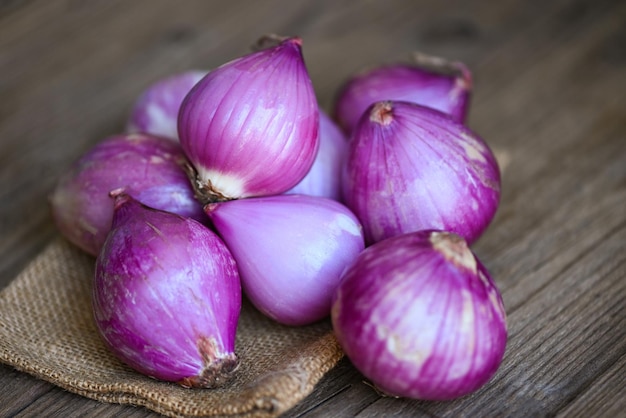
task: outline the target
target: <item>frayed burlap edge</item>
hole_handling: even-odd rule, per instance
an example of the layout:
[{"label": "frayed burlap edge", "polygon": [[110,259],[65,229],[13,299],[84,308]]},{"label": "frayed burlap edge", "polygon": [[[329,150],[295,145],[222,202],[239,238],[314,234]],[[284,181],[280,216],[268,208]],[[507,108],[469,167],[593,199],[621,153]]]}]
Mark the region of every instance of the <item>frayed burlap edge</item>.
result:
[{"label": "frayed burlap edge", "polygon": [[103,345],[93,322],[90,298],[94,259],[83,253],[59,237],[28,265],[0,294],[0,361],[72,392],[98,401],[142,406],[167,416],[178,417],[218,417],[222,416],[275,417],[288,410],[312,392],[317,382],[344,356],[332,333],[329,320],[305,327],[284,327],[266,318],[246,302],[243,307],[237,335],[237,352],[241,362],[237,375],[227,386],[217,389],[186,389],[174,384],[154,380],[137,373],[118,361]]}]

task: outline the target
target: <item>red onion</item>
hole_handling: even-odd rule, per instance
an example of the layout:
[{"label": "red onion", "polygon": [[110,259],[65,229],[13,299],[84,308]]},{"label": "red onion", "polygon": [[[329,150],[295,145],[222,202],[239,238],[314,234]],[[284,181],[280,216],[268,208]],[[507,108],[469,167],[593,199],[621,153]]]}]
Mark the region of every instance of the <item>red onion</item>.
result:
[{"label": "red onion", "polygon": [[196,83],[206,75],[207,71],[192,70],[169,76],[152,84],[137,98],[130,115],[127,125],[127,132],[141,132],[178,140],[177,123],[178,114],[182,101]]},{"label": "red onion", "polygon": [[357,216],[363,225],[367,243],[371,243],[403,233],[424,229],[440,229],[457,233],[471,243],[477,240],[487,227],[496,213],[500,195],[500,176],[497,163],[487,144],[470,130],[439,111],[407,102],[379,102],[369,108],[357,127],[351,142],[343,179],[344,202]]},{"label": "red onion", "polygon": [[335,102],[335,111],[334,116],[346,133],[352,132],[362,115],[371,104],[380,101],[390,100],[411,102],[430,107],[448,114],[455,120],[461,123],[465,121],[469,106],[470,95],[472,87],[471,73],[463,63],[446,61],[442,58],[417,53],[414,64],[394,64],[374,68],[353,77],[341,88]]},{"label": "red onion", "polygon": [[179,137],[184,150],[197,174],[196,187],[206,202],[283,193],[297,184],[307,173],[314,161],[318,146],[318,107],[312,84],[305,67],[299,38],[287,38],[277,45],[248,55],[227,63],[212,71],[195,86],[183,101],[178,120]]},{"label": "red onion", "polygon": [[61,233],[70,241],[85,251],[93,255],[97,255],[105,240],[110,228],[113,215],[113,203],[109,196],[110,191],[124,186],[126,192],[150,207],[164,210],[201,221],[208,221],[200,205],[194,198],[193,191],[186,174],[179,164],[184,158],[180,145],[170,140],[143,134],[129,134],[109,137],[96,145],[79,159],[68,172],[61,177],[50,199],[53,217]]},{"label": "red onion", "polygon": [[139,372],[160,380],[176,382],[184,386],[199,387],[216,387],[225,382],[237,367],[238,361],[234,352],[236,327],[241,307],[241,289],[235,262],[225,245],[211,230],[193,220],[143,206],[128,195],[114,190],[116,196],[113,226],[100,255],[97,259],[93,292],[93,308],[97,327],[109,349],[121,360]]},{"label": "red onion", "polygon": [[471,393],[485,384],[494,374],[502,361],[507,339],[506,317],[500,293],[485,268],[469,249],[466,242],[457,235],[440,231],[418,231],[382,241],[366,249],[344,273],[333,302],[332,323],[339,342],[354,365],[378,388],[389,395],[428,400],[449,400]]},{"label": "red onion", "polygon": [[341,200],[341,171],[347,154],[348,146],[346,138],[338,127],[324,112],[320,110],[320,129],[319,133],[320,143],[318,152],[312,167],[302,181],[286,193],[293,194],[303,194],[324,197],[339,201]]},{"label": "red onion", "polygon": [[244,291],[252,303],[263,313],[278,322],[289,325],[304,325],[326,317],[330,314],[331,299],[343,270],[364,248],[362,229],[354,215],[342,204],[326,198],[302,195],[278,195],[269,197],[244,199],[211,204],[205,208],[216,229],[232,253],[238,265]]}]

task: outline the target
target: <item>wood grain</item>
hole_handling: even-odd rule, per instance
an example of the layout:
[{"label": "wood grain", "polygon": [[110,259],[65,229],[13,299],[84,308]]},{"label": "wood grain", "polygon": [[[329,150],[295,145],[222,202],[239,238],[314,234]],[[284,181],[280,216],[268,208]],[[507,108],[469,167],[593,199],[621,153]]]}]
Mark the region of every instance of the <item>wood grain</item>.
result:
[{"label": "wood grain", "polygon": [[[508,161],[503,167],[503,196],[496,219],[474,248],[502,290],[508,316],[510,336],[504,362],[492,381],[476,393],[454,402],[434,403],[380,396],[346,358],[321,381],[314,392],[285,416],[359,416],[456,417],[497,416],[626,417],[626,48],[626,3],[617,1],[475,1],[395,0],[383,2],[329,1],[204,2],[69,0],[0,1],[0,289],[7,285],[26,264],[58,234],[49,214],[47,198],[59,175],[88,148],[105,137],[122,131],[132,102],[147,85],[166,75],[192,68],[210,69],[247,52],[256,38],[265,33],[297,34],[303,37],[305,58],[322,107],[330,112],[337,87],[356,71],[385,62],[406,60],[414,49],[466,62],[474,73],[474,91],[469,125]],[[148,417],[157,415],[146,409],[99,403],[67,392],[5,366],[0,366],[0,416],[109,417]]]},{"label": "wood grain", "polygon": [[618,361],[596,379],[590,382],[588,389],[584,391],[564,408],[558,412],[558,417],[577,417],[600,416],[613,417],[623,416],[626,409],[626,397],[624,397],[624,385],[614,384],[623,380],[623,376],[626,375],[626,356],[622,356]]}]

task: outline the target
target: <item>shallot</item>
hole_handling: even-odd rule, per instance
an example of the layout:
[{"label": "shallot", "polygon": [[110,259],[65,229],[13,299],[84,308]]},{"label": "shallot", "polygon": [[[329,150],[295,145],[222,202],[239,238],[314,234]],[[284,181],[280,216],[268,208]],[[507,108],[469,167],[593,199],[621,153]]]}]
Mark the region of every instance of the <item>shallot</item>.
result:
[{"label": "shallot", "polygon": [[226,201],[207,205],[206,210],[216,229],[232,253],[239,267],[244,293],[261,312],[278,322],[289,325],[302,325],[311,323],[330,315],[331,300],[342,272],[364,248],[362,229],[356,217],[342,204],[327,198],[294,194]]},{"label": "shallot", "polygon": [[110,229],[113,215],[113,202],[108,195],[110,191],[122,187],[126,192],[148,206],[186,216],[205,223],[208,221],[199,203],[194,197],[193,189],[183,168],[184,156],[179,144],[167,139],[144,134],[113,135],[100,142],[84,154],[59,180],[50,198],[52,214],[58,228],[65,237],[83,250],[95,256],[98,254]]},{"label": "shallot", "polygon": [[419,231],[380,241],[364,250],[344,273],[334,299],[332,310],[332,323],[337,338],[352,363],[380,390],[388,395],[427,400],[449,400],[469,394],[487,383],[499,367],[505,351],[507,335],[506,316],[500,293],[488,272],[460,236],[444,231]]},{"label": "shallot", "polygon": [[146,207],[120,190],[115,190],[115,211],[112,228],[96,261],[95,278],[93,289],[93,309],[97,327],[107,346],[118,358],[139,372],[157,379],[175,382],[187,387],[216,387],[225,383],[232,375],[238,364],[235,348],[235,335],[241,307],[241,288],[235,261],[224,244],[215,233],[196,221],[173,214]]},{"label": "shallot", "polygon": [[319,133],[320,141],[319,149],[313,165],[305,177],[294,187],[285,193],[292,194],[303,194],[315,196],[325,197],[339,201],[341,200],[341,173],[348,149],[348,145],[347,140],[336,124],[320,109],[320,129]]},{"label": "shallot", "polygon": [[353,131],[361,116],[372,103],[386,100],[405,101],[427,106],[450,115],[456,122],[463,123],[467,117],[472,86],[471,72],[463,63],[416,52],[414,62],[384,65],[367,70],[353,77],[342,86],[335,101],[334,116],[346,133]]},{"label": "shallot", "polygon": [[273,195],[285,192],[302,180],[314,162],[319,144],[319,114],[317,100],[303,58],[300,38],[293,37],[282,40],[276,45],[231,61],[213,70],[194,86],[182,103],[178,120],[178,130],[181,144],[191,163],[190,171],[197,193],[204,203],[255,196]]},{"label": "shallot", "polygon": [[127,132],[143,132],[176,140],[178,139],[177,120],[181,103],[194,85],[206,75],[207,71],[195,70],[190,70],[180,73],[174,74],[159,80],[147,87],[137,99],[133,106],[127,125]]},{"label": "shallot", "polygon": [[485,141],[466,127],[440,112],[424,106],[406,102],[383,101],[372,105],[361,119],[352,138],[343,176],[343,197],[346,204],[356,215],[363,224],[367,244],[404,233],[425,229],[442,229],[459,234],[470,243],[475,242],[487,228],[496,213],[500,196],[500,173],[495,157]]}]

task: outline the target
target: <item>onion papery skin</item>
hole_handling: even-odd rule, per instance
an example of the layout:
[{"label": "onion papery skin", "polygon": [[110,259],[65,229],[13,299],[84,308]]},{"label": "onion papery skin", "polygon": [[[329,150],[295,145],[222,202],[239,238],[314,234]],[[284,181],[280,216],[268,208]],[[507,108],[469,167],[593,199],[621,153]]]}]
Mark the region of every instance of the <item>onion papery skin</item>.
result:
[{"label": "onion papery skin", "polygon": [[196,186],[205,203],[240,198],[284,193],[302,180],[313,164],[319,144],[319,110],[312,83],[305,66],[299,38],[288,38],[277,45],[236,59],[213,70],[194,87],[184,100],[179,114],[178,125],[179,137],[183,148],[197,174]]},{"label": "onion papery skin", "polygon": [[235,335],[242,302],[241,287],[235,262],[227,248],[215,233],[194,220],[143,206],[129,196],[122,193],[116,197],[113,227],[96,262],[93,296],[93,309],[97,327],[109,349],[122,361],[140,373],[161,380],[175,382],[188,387],[218,387],[231,377],[238,363],[235,351]]},{"label": "onion papery skin", "polygon": [[333,200],[320,197],[301,195],[279,195],[267,197],[236,200],[206,205],[205,209],[212,220],[215,228],[230,250],[238,265],[244,292],[255,307],[267,316],[282,324],[295,326],[309,324],[329,316],[332,297],[344,269],[364,248],[362,229],[356,217],[343,205]]},{"label": "onion papery skin", "polygon": [[113,201],[109,196],[109,192],[118,188],[124,188],[126,192],[148,206],[192,218],[205,223],[209,222],[201,205],[195,198],[193,189],[185,172],[181,166],[185,158],[179,144],[167,139],[144,134],[125,134],[108,137],[88,151],[60,178],[50,198],[52,214],[56,224],[62,234],[70,241],[88,253],[97,256],[111,227],[113,212]]},{"label": "onion papery skin", "polygon": [[500,172],[494,155],[484,140],[464,126],[438,111],[410,102],[377,102],[364,114],[352,138],[342,178],[344,202],[357,216],[363,225],[367,244],[404,233],[425,229],[441,229],[459,234],[471,244],[481,236],[495,215],[500,200]]},{"label": "onion papery skin", "polygon": [[208,71],[198,70],[191,70],[169,76],[159,80],[147,87],[136,100],[130,114],[126,130],[130,133],[147,133],[171,139],[178,140],[177,121],[181,104],[186,96],[196,83],[206,75]]},{"label": "onion papery skin", "polygon": [[448,114],[457,122],[464,123],[468,113],[472,87],[471,73],[464,63],[448,61],[438,57],[432,57],[421,54],[414,64],[400,63],[381,66],[370,69],[354,76],[341,87],[336,97],[333,116],[347,135],[353,131],[361,116],[373,103],[386,100],[405,101],[427,106]]},{"label": "onion papery skin", "polygon": [[487,270],[468,248],[466,242],[457,235],[441,231],[418,231],[382,241],[367,248],[344,273],[334,299],[331,317],[334,331],[340,344],[353,364],[382,392],[394,396],[426,400],[451,400],[471,393],[488,382],[500,365],[506,348],[507,331],[506,316],[500,293]]},{"label": "onion papery skin", "polygon": [[316,158],[311,168],[303,180],[287,192],[289,194],[301,194],[324,197],[339,201],[341,201],[341,174],[344,162],[347,155],[348,147],[347,139],[337,125],[324,112],[320,110],[320,128],[319,133],[320,143]]}]

